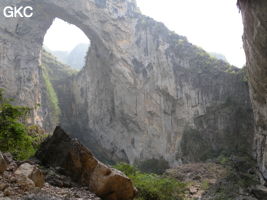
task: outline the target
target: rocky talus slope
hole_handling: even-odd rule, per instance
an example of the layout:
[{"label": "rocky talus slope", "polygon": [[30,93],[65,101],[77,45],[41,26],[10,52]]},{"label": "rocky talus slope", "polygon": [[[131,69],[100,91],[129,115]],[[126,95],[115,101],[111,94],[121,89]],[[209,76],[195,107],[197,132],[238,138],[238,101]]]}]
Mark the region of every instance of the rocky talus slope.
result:
[{"label": "rocky talus slope", "polygon": [[[254,152],[258,162],[259,174],[263,185],[267,185],[267,143],[266,139],[267,135],[267,86],[266,88],[267,82],[267,50],[267,3],[265,0],[251,1],[239,0],[238,3],[242,13],[244,28],[244,34],[243,39],[244,43],[244,47],[246,54],[247,59],[248,73],[250,88],[250,94],[253,106],[253,109],[255,117],[255,121],[256,131],[254,139],[255,147]],[[262,191],[267,197],[267,188],[262,187]]]},{"label": "rocky talus slope", "polygon": [[[222,161],[201,163],[195,163],[185,164],[177,167],[173,169],[168,169],[165,174],[178,180],[187,183],[188,190],[186,194],[186,199],[215,200],[257,200],[255,194],[259,195],[255,189],[250,187],[250,184],[257,180],[255,172],[255,168],[253,163],[250,159],[238,157],[232,157],[231,159]],[[237,165],[239,166],[237,169]]]},{"label": "rocky talus slope", "polygon": [[63,199],[68,200],[99,200],[100,198],[96,197],[95,194],[103,199],[110,200],[131,200],[136,196],[137,192],[130,179],[121,172],[115,169],[109,167],[103,164],[96,159],[87,148],[80,144],[77,139],[72,139],[58,126],[51,137],[42,143],[35,157],[27,161],[21,162],[14,161],[9,153],[0,154],[0,198],[5,197],[5,199],[17,200],[21,199],[26,200],[46,200],[50,199],[59,200]]},{"label": "rocky talus slope", "polygon": [[3,156],[0,152],[0,165],[1,169],[0,174],[0,199],[3,200],[67,200],[76,200],[80,199],[89,200],[101,200],[96,195],[88,190],[88,187],[83,187],[74,182],[68,177],[59,173],[60,170],[52,167],[48,168],[41,167],[36,162],[28,161],[24,163],[19,162],[12,159],[12,156],[8,153],[4,153]]},{"label": "rocky talus slope", "polygon": [[[205,160],[223,153],[227,154],[250,151],[254,128],[252,111],[248,91],[248,87],[242,71],[222,61],[212,58],[203,50],[189,43],[186,38],[170,31],[162,24],[141,14],[134,0],[74,0],[57,1],[51,0],[12,0],[13,5],[31,5],[35,11],[33,18],[18,18],[10,19],[0,18],[0,86],[7,89],[9,95],[18,98],[18,103],[28,105],[34,108],[32,121],[48,129],[53,129],[55,120],[51,116],[51,112],[60,113],[60,123],[69,132],[80,139],[82,143],[90,147],[96,156],[102,160],[111,161],[141,162],[151,158],[166,160],[171,165],[187,162]],[[56,17],[64,20],[77,26],[90,38],[91,46],[87,56],[86,66],[76,75],[67,78],[55,84],[54,93],[47,85],[43,75],[42,65],[40,57],[44,35]],[[0,5],[1,9],[10,4],[10,0],[1,0]],[[48,109],[49,101],[54,112]],[[60,112],[56,105],[59,101]],[[58,101],[54,96],[57,91]]]}]

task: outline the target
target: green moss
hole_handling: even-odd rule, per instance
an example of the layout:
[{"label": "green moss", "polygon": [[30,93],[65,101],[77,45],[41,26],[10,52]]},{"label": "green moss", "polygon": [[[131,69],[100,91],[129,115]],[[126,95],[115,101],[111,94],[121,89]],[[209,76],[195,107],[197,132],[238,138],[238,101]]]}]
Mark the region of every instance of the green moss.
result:
[{"label": "green moss", "polygon": [[43,64],[42,69],[42,73],[46,88],[49,99],[50,105],[51,108],[53,113],[52,117],[53,117],[52,121],[54,122],[58,122],[59,121],[60,109],[58,103],[58,98],[53,86],[50,80],[46,67]]},{"label": "green moss", "polygon": [[210,185],[208,181],[206,180],[205,180],[201,182],[200,189],[205,191],[209,189]]},{"label": "green moss", "polygon": [[222,165],[226,165],[229,161],[229,157],[222,155],[220,155],[217,159],[220,164]]}]

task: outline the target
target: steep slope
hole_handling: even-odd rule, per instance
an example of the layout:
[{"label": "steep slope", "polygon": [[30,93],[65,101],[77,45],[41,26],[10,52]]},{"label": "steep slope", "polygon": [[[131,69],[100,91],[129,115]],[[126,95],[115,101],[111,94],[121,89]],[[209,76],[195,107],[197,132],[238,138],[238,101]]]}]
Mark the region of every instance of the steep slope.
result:
[{"label": "steep slope", "polygon": [[222,54],[214,52],[209,52],[210,55],[220,60],[222,60],[226,62],[228,62],[225,56]]},{"label": "steep slope", "polygon": [[67,64],[67,61],[69,52],[65,51],[56,51],[46,50],[51,53],[61,62],[65,64]]},{"label": "steep slope", "polygon": [[90,45],[88,44],[78,44],[69,54],[67,60],[67,64],[71,66],[75,69],[79,70],[83,68],[81,67],[84,67],[85,63],[85,61],[88,49]]},{"label": "steep slope", "polygon": [[62,51],[50,51],[54,56],[58,58],[58,60],[64,64],[68,65],[74,69],[78,70],[82,69],[83,66],[84,68],[86,56],[88,49],[90,46],[90,44],[81,43],[81,44],[76,45],[70,52]]},{"label": "steep slope", "polygon": [[77,70],[73,69],[69,66],[64,64],[57,59],[54,55],[48,52],[43,49],[42,52],[41,63],[46,67],[48,74],[49,77],[52,83],[52,84],[56,86],[59,82],[68,78],[73,75],[77,74],[78,72]]}]

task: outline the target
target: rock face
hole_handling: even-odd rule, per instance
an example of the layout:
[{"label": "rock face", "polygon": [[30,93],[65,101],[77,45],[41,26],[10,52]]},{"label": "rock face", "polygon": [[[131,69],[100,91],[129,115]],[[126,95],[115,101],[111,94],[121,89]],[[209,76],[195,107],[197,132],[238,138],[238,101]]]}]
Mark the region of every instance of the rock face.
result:
[{"label": "rock face", "polygon": [[44,119],[43,126],[47,128],[45,129],[52,133],[54,131],[54,127],[57,126],[60,120],[60,109],[58,103],[58,95],[60,95],[60,91],[58,90],[58,86],[62,81],[63,80],[69,79],[73,74],[77,73],[77,71],[70,68],[70,67],[59,62],[53,55],[48,52],[42,49],[41,58],[40,73],[42,77],[41,81],[42,89],[42,105],[45,109],[44,113],[46,117],[46,121]]},{"label": "rock face", "polygon": [[112,200],[130,200],[134,198],[136,191],[130,179],[123,174],[117,170],[108,167],[97,160],[91,153],[88,149],[79,143],[77,139],[72,139],[59,127],[57,127],[52,137],[43,143],[40,148],[36,155],[36,157],[42,161],[45,165],[57,167],[62,167],[65,171],[65,173],[69,174],[74,180],[82,184],[89,186],[90,191],[94,192],[97,195],[105,199]]},{"label": "rock face", "polygon": [[244,34],[243,38],[244,42],[244,47],[246,54],[247,59],[248,73],[250,88],[250,94],[252,102],[255,119],[256,132],[254,138],[255,144],[255,148],[254,152],[258,162],[258,166],[260,170],[260,174],[262,179],[262,183],[266,183],[267,179],[267,143],[266,139],[267,135],[267,86],[267,56],[266,58],[267,53],[266,48],[267,50],[267,3],[265,0],[251,1],[239,0],[238,3],[242,13],[244,28]]},{"label": "rock face", "polygon": [[[247,83],[243,79],[243,73],[237,69],[222,61],[211,58],[207,53],[188,42],[186,38],[172,33],[162,24],[142,15],[139,11],[134,0],[75,0],[56,1],[52,0],[13,0],[11,5],[32,5],[35,15],[31,18],[0,18],[0,47],[1,51],[0,86],[8,89],[9,95],[19,97],[19,102],[34,107],[39,104],[35,109],[32,117],[33,121],[51,129],[54,124],[48,122],[51,118],[47,107],[49,95],[45,95],[47,89],[44,85],[44,79],[39,58],[44,35],[55,17],[57,17],[77,26],[90,38],[91,46],[87,56],[86,66],[76,75],[58,83],[55,88],[58,94],[61,116],[60,120],[62,126],[89,147],[98,158],[108,161],[120,160],[132,163],[146,160],[151,158],[164,159],[172,165],[183,162],[205,160],[223,153],[240,152],[249,151],[253,135],[253,119],[249,97]],[[0,4],[1,9],[10,4],[10,0],[2,0]]]},{"label": "rock face", "polygon": [[[118,43],[126,47],[122,52],[120,48],[114,49],[111,54],[92,41],[85,68],[70,81],[66,81],[62,86],[59,100],[62,113],[61,123],[64,128],[75,135],[85,144],[89,146],[97,157],[103,160],[120,160],[132,163],[146,160],[150,158],[165,159],[172,165],[183,162],[206,160],[223,152],[228,152],[248,151],[252,140],[253,132],[253,119],[247,84],[243,79],[243,73],[224,62],[212,58],[205,52],[189,43],[186,39],[187,38],[171,33],[164,25],[138,14],[129,28],[131,34],[126,36],[125,40]],[[119,39],[115,34],[111,40]],[[120,22],[115,22],[120,26]]]}]

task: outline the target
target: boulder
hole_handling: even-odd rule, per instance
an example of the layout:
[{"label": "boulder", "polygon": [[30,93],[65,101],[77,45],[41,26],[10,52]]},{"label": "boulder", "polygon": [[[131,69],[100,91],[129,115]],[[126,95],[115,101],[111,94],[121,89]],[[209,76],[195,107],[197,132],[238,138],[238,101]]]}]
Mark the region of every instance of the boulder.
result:
[{"label": "boulder", "polygon": [[64,130],[59,127],[57,127],[54,132],[53,136],[49,138],[43,143],[41,145],[37,153],[36,152],[36,157],[45,165],[52,167],[62,167],[66,173],[75,181],[81,184],[88,186],[91,192],[93,192],[100,197],[104,199],[111,200],[130,200],[134,198],[136,194],[136,190],[131,180],[121,172],[107,166],[96,159],[89,150],[76,139],[72,139]]},{"label": "boulder", "polygon": [[26,191],[29,191],[35,188],[35,183],[29,178],[23,175],[17,175],[16,178],[16,182],[19,186],[22,189]]},{"label": "boulder", "polygon": [[0,191],[4,191],[8,186],[6,183],[0,183]]},{"label": "boulder", "polygon": [[255,186],[252,190],[252,193],[258,198],[256,199],[263,200],[267,200],[267,187],[260,185]]},{"label": "boulder", "polygon": [[16,171],[14,173],[17,178],[18,182],[22,183],[22,185],[26,185],[24,184],[31,186],[42,187],[44,184],[44,177],[42,172],[34,165],[32,165],[28,163],[23,163],[25,164],[20,165]]},{"label": "boulder", "polygon": [[7,168],[7,163],[3,156],[1,152],[0,153],[0,174],[2,174]]},{"label": "boulder", "polygon": [[17,169],[18,165],[18,164],[13,158],[12,154],[10,152],[6,152],[2,154],[4,159],[5,159],[5,160],[7,164],[6,172],[7,171],[15,171]]},{"label": "boulder", "polygon": [[13,163],[14,161],[12,154],[10,152],[6,152],[2,154],[6,162],[9,164]]}]

